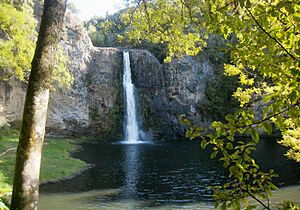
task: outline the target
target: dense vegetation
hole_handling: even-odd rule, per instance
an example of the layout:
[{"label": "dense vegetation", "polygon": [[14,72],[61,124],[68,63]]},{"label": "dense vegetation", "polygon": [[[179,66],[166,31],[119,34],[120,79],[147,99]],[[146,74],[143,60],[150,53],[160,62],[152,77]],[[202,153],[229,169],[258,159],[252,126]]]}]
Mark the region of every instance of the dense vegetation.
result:
[{"label": "dense vegetation", "polygon": [[101,47],[112,47],[129,48],[133,48],[146,49],[152,53],[162,62],[165,58],[167,51],[166,44],[155,44],[151,41],[145,39],[145,40],[140,41],[127,39],[126,35],[126,31],[129,29],[129,25],[124,23],[122,16],[127,12],[127,8],[112,15],[108,15],[105,17],[95,17],[84,23],[84,25],[88,32],[94,46]]},{"label": "dense vegetation", "polygon": [[7,1],[1,0],[0,3],[0,32],[1,30],[0,37],[0,66],[2,73],[0,78],[7,80],[15,75],[22,80],[27,76],[28,78],[28,73],[31,67],[31,63],[35,47],[36,35],[37,34],[35,30],[36,25],[36,21],[33,16],[33,11],[29,5],[25,5],[17,6],[16,5],[7,3]]},{"label": "dense vegetation", "polygon": [[[8,80],[12,78],[16,78],[20,80],[28,80],[31,67],[31,63],[34,54],[37,38],[37,21],[34,16],[33,5],[33,1],[27,1],[24,3],[17,1],[0,0],[0,80]],[[62,86],[70,86],[73,80],[73,78],[66,66],[67,58],[61,46],[58,46],[58,50],[53,55],[51,62],[54,63],[52,71],[51,79],[53,83],[53,87]]]}]

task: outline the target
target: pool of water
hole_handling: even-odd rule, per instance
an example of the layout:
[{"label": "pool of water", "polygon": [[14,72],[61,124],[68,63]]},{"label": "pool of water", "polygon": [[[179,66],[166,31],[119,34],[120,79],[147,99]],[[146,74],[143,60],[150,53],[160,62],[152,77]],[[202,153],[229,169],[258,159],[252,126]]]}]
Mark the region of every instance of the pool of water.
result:
[{"label": "pool of water", "polygon": [[[209,159],[210,151],[202,150],[197,142],[183,141],[167,142],[130,145],[131,144],[110,143],[88,144],[83,145],[83,150],[75,156],[89,163],[95,164],[95,167],[91,169],[71,180],[41,186],[40,210],[53,209],[59,210],[64,209],[145,209],[149,208],[158,209],[172,209],[176,208],[197,209],[209,209],[213,207],[213,202],[212,191],[207,187],[221,184],[229,180],[226,173],[218,161]],[[300,184],[300,165],[281,157],[285,150],[271,141],[267,140],[259,145],[256,156],[258,161],[264,169],[273,168],[280,174],[280,178],[276,179],[276,183],[281,186]]]}]

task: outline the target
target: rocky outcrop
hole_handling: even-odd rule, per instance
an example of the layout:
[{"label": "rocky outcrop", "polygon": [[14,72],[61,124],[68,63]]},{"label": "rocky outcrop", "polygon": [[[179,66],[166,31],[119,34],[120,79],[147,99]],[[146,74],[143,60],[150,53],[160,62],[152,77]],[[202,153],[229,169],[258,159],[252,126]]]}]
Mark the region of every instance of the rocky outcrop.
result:
[{"label": "rocky outcrop", "polygon": [[8,81],[1,81],[0,79],[0,128],[3,127],[8,127],[13,124],[19,126],[22,115],[23,108],[26,92],[26,87],[27,87],[26,83],[20,81],[16,79],[12,79]]},{"label": "rocky outcrop", "polygon": [[50,97],[48,115],[46,128],[49,133],[68,135],[79,135],[90,126],[89,112],[88,91],[86,84],[86,79],[89,69],[90,60],[94,49],[86,31],[77,18],[69,11],[67,11],[65,17],[66,35],[61,43],[68,57],[68,69],[72,74],[74,78],[74,82],[72,88],[68,89],[64,88],[58,88],[52,92]]},{"label": "rocky outcrop", "polygon": [[168,64],[162,64],[152,55],[148,52],[143,50],[130,50],[133,75],[133,82],[138,90],[140,101],[141,113],[143,114],[144,122],[144,127],[151,132],[154,138],[162,138],[160,137],[175,138],[184,135],[184,130],[178,120],[180,114],[184,114],[198,124],[207,126],[209,119],[210,118],[199,114],[198,115],[197,108],[205,96],[205,89],[207,80],[212,78],[214,75],[212,67],[208,60],[199,61],[195,58],[189,57],[185,57],[179,60],[174,60]]},{"label": "rocky outcrop", "polygon": [[95,48],[90,64],[90,68],[87,77],[88,100],[89,106],[89,115],[90,123],[89,130],[92,135],[101,134],[107,134],[109,138],[116,138],[120,137],[122,130],[122,121],[123,116],[122,111],[121,92],[121,83],[122,55],[121,51],[115,48]]}]

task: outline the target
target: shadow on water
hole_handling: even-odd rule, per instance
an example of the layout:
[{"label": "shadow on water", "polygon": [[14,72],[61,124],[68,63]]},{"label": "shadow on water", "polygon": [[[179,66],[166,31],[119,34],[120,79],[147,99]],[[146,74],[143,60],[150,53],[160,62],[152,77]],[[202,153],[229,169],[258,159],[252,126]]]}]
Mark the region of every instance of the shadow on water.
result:
[{"label": "shadow on water", "polygon": [[[227,175],[219,162],[214,160],[210,160],[209,156],[210,152],[205,150],[201,150],[196,142],[177,141],[179,142],[165,142],[153,144],[111,144],[107,143],[93,144],[85,144],[82,151],[75,156],[89,163],[95,164],[97,166],[71,180],[41,186],[42,197],[49,199],[59,195],[56,199],[65,198],[64,200],[71,199],[73,203],[84,204],[86,209],[106,209],[119,209],[123,207],[127,209],[153,208],[158,209],[163,207],[163,209],[188,208],[208,209],[212,207],[213,198],[212,193],[208,186],[218,185],[228,181]],[[289,184],[299,184],[300,178],[300,165],[281,157],[284,151],[280,146],[270,144],[263,144],[258,147],[256,156],[259,157],[257,161],[262,164],[265,169],[272,167],[279,170],[281,176],[277,183],[282,185]],[[64,209],[69,209],[64,205]]]},{"label": "shadow on water", "polygon": [[277,143],[276,139],[268,138],[263,138],[260,142],[254,155],[257,162],[260,166],[261,170],[266,171],[272,169],[280,176],[274,179],[275,184],[279,187],[291,185],[300,184],[300,164],[296,162],[285,157],[285,153],[287,152],[287,148],[282,146]]}]

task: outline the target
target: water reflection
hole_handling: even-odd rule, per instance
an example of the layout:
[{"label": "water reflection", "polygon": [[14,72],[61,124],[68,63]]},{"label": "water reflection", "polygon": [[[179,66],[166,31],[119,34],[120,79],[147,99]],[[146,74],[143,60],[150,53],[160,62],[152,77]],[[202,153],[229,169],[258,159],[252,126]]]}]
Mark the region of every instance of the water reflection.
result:
[{"label": "water reflection", "polygon": [[139,180],[140,169],[141,164],[139,160],[140,153],[138,145],[126,145],[123,152],[124,152],[123,166],[125,175],[124,180],[124,184],[121,197],[125,198],[126,199],[136,199],[138,196],[137,191],[138,193],[137,187]]}]

